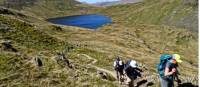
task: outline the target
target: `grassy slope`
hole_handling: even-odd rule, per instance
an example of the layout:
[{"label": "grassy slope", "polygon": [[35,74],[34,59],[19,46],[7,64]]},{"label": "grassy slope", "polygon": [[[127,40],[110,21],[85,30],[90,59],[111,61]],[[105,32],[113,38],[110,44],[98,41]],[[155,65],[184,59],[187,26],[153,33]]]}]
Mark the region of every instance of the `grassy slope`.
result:
[{"label": "grassy slope", "polygon": [[[17,49],[20,53],[16,53],[9,51],[4,50],[1,45],[0,54],[1,70],[0,75],[1,73],[0,80],[1,86],[21,87],[32,86],[39,86],[41,87],[46,86],[50,87],[57,86],[62,86],[75,87],[73,86],[79,87],[85,85],[90,86],[94,86],[94,85],[98,86],[102,85],[103,82],[105,84],[104,85],[116,87],[115,86],[111,81],[106,81],[102,80],[97,76],[96,71],[94,68],[89,67],[85,64],[86,65],[82,65],[80,61],[85,62],[87,61],[85,60],[73,61],[78,58],[77,57],[77,48],[69,44],[65,41],[60,40],[48,34],[49,33],[42,32],[43,30],[36,29],[35,26],[16,19],[9,16],[2,16],[1,14],[0,18],[1,30],[0,32],[1,36],[1,41],[9,40],[13,41],[12,42],[13,47]],[[56,57],[56,52],[54,51],[62,51],[67,49],[73,47],[73,50],[70,52],[65,51],[66,55],[68,53],[70,57],[71,61],[70,61],[73,65],[75,69],[72,69],[68,68],[61,63],[57,63],[54,58]],[[43,65],[42,67],[38,67],[34,61],[35,57],[39,58],[43,61]],[[4,31],[5,27],[9,27],[12,31]],[[49,26],[48,28],[53,30],[56,27]]]},{"label": "grassy slope", "polygon": [[[198,29],[198,20],[197,22],[198,15],[197,17],[198,10],[198,6],[195,4],[184,3],[184,0],[151,0],[151,2],[148,0],[145,1],[140,3],[134,4],[124,5],[116,6],[112,6],[104,9],[96,10],[97,13],[99,13],[107,15],[112,17],[115,22],[120,22],[127,25],[127,26],[132,25],[134,24],[132,23],[150,24],[161,25],[161,24],[179,27],[182,28],[186,28],[190,30],[197,31]],[[190,0],[193,1],[195,0]]]},{"label": "grassy slope", "polygon": [[[58,16],[62,16],[71,15],[80,14],[79,10],[82,8],[87,7],[86,5],[74,6],[77,4],[75,4],[76,2],[72,0],[70,1],[74,3],[69,3],[69,1],[65,0],[62,3],[64,4],[59,3],[59,1],[48,1],[47,3],[41,2],[39,2],[34,5],[30,7],[25,7],[24,10],[25,11],[33,13],[33,15],[34,15],[44,18],[50,18]],[[41,10],[38,10],[39,9]]]},{"label": "grassy slope", "polygon": [[[127,5],[112,7],[112,12],[117,14],[106,13],[111,9],[101,9],[97,12],[109,15],[114,18],[114,24],[107,26],[95,31],[85,30],[79,28],[66,26],[60,27],[43,22],[43,24],[29,25],[29,23],[25,23],[9,16],[0,16],[1,24],[14,28],[14,32],[3,33],[3,32],[0,33],[3,40],[11,39],[14,43],[14,47],[15,47],[21,52],[29,57],[35,57],[39,56],[45,64],[42,68],[42,70],[38,70],[38,68],[34,66],[34,63],[30,63],[26,64],[28,60],[23,56],[17,57],[11,52],[3,51],[0,53],[1,61],[1,68],[6,70],[1,72],[0,84],[7,86],[25,86],[29,85],[34,86],[65,86],[67,85],[72,87],[76,86],[78,87],[82,85],[97,86],[101,86],[103,85],[111,87],[116,87],[116,83],[108,80],[103,80],[98,77],[96,71],[92,68],[87,66],[88,60],[85,60],[84,57],[78,58],[76,54],[87,54],[92,57],[96,58],[98,61],[96,65],[113,71],[112,66],[114,56],[118,55],[122,56],[125,60],[129,58],[134,59],[141,63],[145,65],[151,73],[156,73],[155,64],[158,63],[159,54],[159,50],[165,47],[167,47],[173,50],[173,52],[181,54],[182,57],[185,62],[182,64],[180,66],[182,77],[183,82],[191,82],[197,84],[198,79],[189,80],[187,77],[197,76],[198,72],[198,64],[197,60],[198,52],[196,48],[198,47],[197,32],[191,32],[185,29],[180,29],[175,27],[171,27],[159,24],[155,25],[150,22],[146,24],[142,23],[143,24],[131,23],[135,20],[124,20],[122,16],[116,12],[120,12],[123,16],[123,10],[126,14],[127,9],[136,9],[140,8],[144,10],[148,9],[147,7],[151,5],[155,2],[153,1],[146,3],[141,3],[134,5]],[[56,55],[55,50],[61,51],[68,49],[70,44],[74,44],[74,49],[69,52],[65,53],[69,55],[70,60],[77,68],[74,70],[67,68],[63,68],[62,65],[56,63],[52,57]],[[63,43],[71,43],[67,45]],[[7,73],[11,73],[10,77]],[[130,14],[133,12],[129,10]],[[75,75],[77,78],[73,79]],[[14,71],[8,71],[12,69]],[[13,77],[12,75],[16,73]],[[23,74],[19,73],[23,72]],[[43,18],[42,16],[39,17]]]},{"label": "grassy slope", "polygon": [[[123,5],[113,6],[106,8],[92,10],[91,13],[97,13],[106,15],[112,17],[114,24],[99,31],[104,31],[109,30],[105,34],[109,36],[105,38],[112,37],[112,41],[108,41],[114,44],[121,45],[130,49],[135,49],[140,51],[138,52],[144,52],[147,56],[144,57],[136,55],[134,51],[131,52],[129,49],[126,54],[126,56],[132,54],[132,58],[136,57],[136,59],[144,63],[146,62],[147,58],[152,59],[145,63],[153,69],[155,69],[155,63],[157,63],[158,53],[160,49],[167,47],[174,51],[172,52],[181,54],[185,62],[181,68],[182,70],[191,72],[197,75],[197,71],[198,61],[197,63],[198,55],[198,41],[198,32],[191,32],[187,30],[197,31],[197,6],[194,4],[183,4],[183,2],[179,0],[161,0],[163,1],[157,0],[147,0],[142,3]],[[126,52],[124,49],[120,49],[121,52]],[[118,37],[113,38],[113,34]],[[188,75],[188,72],[183,73]],[[180,26],[179,23],[183,23]],[[170,28],[169,25],[173,25]],[[139,42],[141,43],[137,43],[137,39]],[[156,51],[153,53],[150,51]],[[195,66],[197,68],[191,68]],[[116,31],[115,34],[112,33]],[[117,47],[112,47],[115,49]],[[191,19],[187,18],[190,17]],[[111,45],[109,46],[115,46]]]},{"label": "grassy slope", "polygon": [[[174,26],[170,27],[165,25],[172,25],[189,15],[193,12],[196,12],[197,6],[193,4],[182,4],[185,2],[178,0],[161,0],[163,1],[158,0],[154,0],[148,1],[147,0],[141,3],[113,6],[105,8],[92,10],[91,13],[95,12],[96,13],[102,14],[110,16],[113,20],[115,25],[110,27],[110,32],[116,31],[112,29],[119,28],[119,26],[122,30],[127,29],[125,30],[130,29],[130,35],[135,35],[143,40],[144,40],[145,45],[146,43],[150,49],[158,51],[158,50],[163,48],[166,47],[170,47],[170,49],[180,52],[184,49],[191,49],[189,50],[195,49],[198,47],[198,43],[197,37],[198,39],[198,33],[189,31],[184,29],[183,28],[178,29]],[[188,55],[185,59],[192,61],[196,60],[197,54],[197,50],[190,51],[186,50],[183,54]],[[196,29],[197,29],[196,22],[197,20],[191,19],[190,26],[191,26]],[[188,54],[190,54],[187,52],[191,52],[193,53],[190,53],[195,55],[195,57],[190,60],[191,59]],[[190,30],[191,29],[186,26],[181,26],[183,27]],[[184,30],[181,32],[185,32],[185,34],[181,33],[180,34],[180,29]],[[124,34],[119,34],[119,36],[127,36]],[[133,32],[134,30],[137,34],[132,34]],[[196,14],[191,14],[195,16]],[[197,61],[195,65],[197,66]],[[177,29],[178,30],[173,30],[173,29]],[[123,40],[122,43],[124,43]],[[122,27],[125,26],[127,27]],[[161,41],[164,40],[166,41]]]},{"label": "grassy slope", "polygon": [[[20,10],[21,12],[30,16],[37,17],[35,18],[42,19],[56,17],[60,16],[75,15],[81,14],[80,10],[84,9],[88,9],[92,6],[84,5],[86,4],[81,4],[78,2],[74,0],[49,0],[51,1],[47,0],[36,0],[32,1],[29,1],[33,3],[33,4],[24,3],[23,5],[13,4],[13,3],[11,0],[10,2],[8,1],[6,2],[10,3],[10,8]],[[0,1],[0,5],[6,7],[5,3],[4,5],[3,2],[4,0],[1,3]],[[26,2],[30,2],[27,0],[22,0],[22,1]]]},{"label": "grassy slope", "polygon": [[[198,46],[197,43],[197,39],[196,35],[191,33],[186,30],[173,30],[174,28],[163,26],[153,26],[139,25],[135,27],[131,28],[130,28],[119,26],[115,27],[114,25],[112,26],[106,27],[101,30],[98,32],[89,32],[85,31],[75,32],[76,33],[72,32],[74,34],[70,34],[70,38],[69,36],[61,33],[56,37],[66,38],[65,37],[72,41],[76,41],[83,44],[87,44],[90,48],[91,49],[101,52],[108,56],[108,60],[110,61],[108,65],[112,63],[113,57],[118,54],[124,56],[125,58],[129,57],[133,58],[132,57],[141,62],[147,64],[153,68],[155,67],[155,63],[159,61],[157,59],[159,54],[158,54],[161,49],[166,47],[170,48],[175,52],[180,53],[185,61],[190,62],[197,68],[198,62],[196,62],[197,58],[197,50],[193,50]],[[146,57],[153,61],[148,61],[148,63],[146,63]],[[106,62],[102,60],[102,63]],[[126,30],[121,30],[124,29]],[[147,29],[149,30],[144,30]]]}]

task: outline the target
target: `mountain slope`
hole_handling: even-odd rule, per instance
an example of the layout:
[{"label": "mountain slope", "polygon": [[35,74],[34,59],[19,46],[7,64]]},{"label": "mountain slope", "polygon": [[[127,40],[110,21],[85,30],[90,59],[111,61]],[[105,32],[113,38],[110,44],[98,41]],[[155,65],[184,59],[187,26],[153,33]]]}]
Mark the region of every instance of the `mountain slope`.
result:
[{"label": "mountain slope", "polygon": [[[45,19],[49,17],[59,16],[61,14],[52,14],[45,17],[41,14],[45,14],[50,10],[46,9],[37,9],[40,14],[35,14],[33,11],[24,10],[27,12],[7,9],[0,12],[0,64],[0,86],[24,87],[29,86],[66,87],[64,86],[73,87],[92,87],[96,86],[115,87],[120,86],[113,76],[114,69],[112,65],[115,57],[118,55],[124,60],[132,59],[137,60],[140,66],[144,71],[144,78],[138,79],[139,82],[146,78],[147,82],[142,86],[145,87],[152,82],[152,87],[159,86],[159,80],[155,66],[159,61],[159,51],[165,48],[169,48],[172,52],[171,53],[179,53],[184,62],[179,65],[181,73],[181,79],[183,83],[191,83],[198,86],[198,37],[198,33],[182,28],[178,28],[174,26],[169,26],[164,23],[159,23],[156,21],[166,21],[155,18],[155,23],[153,20],[154,15],[142,15],[151,19],[147,22],[143,21],[143,17],[140,18],[136,15],[138,18],[136,23],[135,20],[130,20],[122,15],[126,14],[139,14],[145,10],[158,7],[162,5],[172,5],[167,2],[161,2],[154,4],[156,0],[146,1],[143,3],[122,5],[105,8],[96,8],[90,11],[108,15],[114,19],[114,23],[103,27],[98,30],[93,31],[82,28],[56,25],[46,22]],[[71,9],[71,13],[66,13],[67,15],[77,13]],[[162,10],[162,12],[171,12],[171,9]],[[51,8],[51,5],[45,7]],[[29,8],[35,8],[33,5]],[[177,18],[177,15],[173,16]],[[39,21],[38,18],[42,18]],[[134,15],[130,17],[135,17]],[[43,11],[47,12],[42,13]],[[158,15],[159,13],[154,14]]]},{"label": "mountain slope", "polygon": [[[0,86],[13,86],[17,87],[36,86],[41,86],[39,87],[48,86],[63,86],[74,87],[74,86],[78,87],[86,85],[87,86],[94,86],[92,85],[101,86],[103,82],[104,85],[111,86],[115,87],[116,85],[110,82],[115,78],[107,76],[106,75],[107,81],[101,80],[101,76],[95,71],[99,71],[94,68],[87,66],[87,64],[80,63],[88,61],[83,59],[84,60],[75,61],[78,57],[76,51],[77,49],[76,44],[71,44],[66,41],[59,40],[57,37],[54,37],[48,33],[44,32],[41,27],[37,28],[38,26],[34,25],[30,25],[30,24],[14,18],[6,15],[0,15],[0,36],[1,34],[0,43],[0,52],[1,50],[0,57],[1,67],[0,75],[1,73],[0,80]],[[61,52],[64,52],[65,55],[69,53],[70,62],[70,66],[66,64],[66,62],[61,58],[64,57],[60,55]],[[59,27],[49,25],[46,28],[54,30],[59,29]],[[37,61],[40,60],[40,62]]]},{"label": "mountain slope", "polygon": [[114,1],[108,2],[94,3],[93,5],[102,7],[106,6],[119,5],[123,4],[136,3],[144,1],[142,0],[122,0],[118,1]]},{"label": "mountain slope", "polygon": [[139,3],[135,4],[121,5],[108,7],[104,9],[98,10],[94,10],[95,12],[107,15],[111,17],[112,17],[115,22],[122,22],[122,23],[127,25],[128,26],[132,25],[135,23],[147,24],[164,25],[174,26],[182,28],[185,28],[194,31],[198,31],[198,4],[197,6],[198,2],[195,0],[191,0],[190,2],[185,0],[150,0],[152,1],[147,0],[146,1]]},{"label": "mountain slope", "polygon": [[28,14],[37,17],[41,19],[45,18],[49,18],[53,17],[62,16],[70,15],[81,14],[80,11],[81,10],[85,8],[89,8],[90,6],[83,4],[80,3],[74,0],[2,0],[4,1],[0,2],[0,5],[6,7],[6,8],[10,8],[19,10],[25,14]]}]

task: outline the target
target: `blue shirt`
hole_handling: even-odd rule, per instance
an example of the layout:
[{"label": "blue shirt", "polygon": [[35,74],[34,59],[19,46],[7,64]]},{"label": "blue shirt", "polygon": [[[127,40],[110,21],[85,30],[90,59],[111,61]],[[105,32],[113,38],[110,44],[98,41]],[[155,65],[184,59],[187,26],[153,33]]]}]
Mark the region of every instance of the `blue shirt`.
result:
[{"label": "blue shirt", "polygon": [[[176,74],[180,74],[179,73],[177,69],[177,64],[172,63],[173,60],[169,60],[166,65],[166,68],[169,68],[169,72],[171,72],[174,67],[176,70]],[[174,74],[167,76],[167,79],[170,80],[174,80]]]}]

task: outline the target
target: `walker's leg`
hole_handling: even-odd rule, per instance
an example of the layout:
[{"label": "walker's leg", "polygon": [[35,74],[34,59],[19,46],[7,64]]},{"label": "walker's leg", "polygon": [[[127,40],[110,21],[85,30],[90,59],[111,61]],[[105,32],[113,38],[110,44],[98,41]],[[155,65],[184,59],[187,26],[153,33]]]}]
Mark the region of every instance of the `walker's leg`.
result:
[{"label": "walker's leg", "polygon": [[129,83],[129,87],[134,87],[134,81],[132,79]]},{"label": "walker's leg", "polygon": [[119,80],[119,75],[117,70],[116,73],[118,82]]}]

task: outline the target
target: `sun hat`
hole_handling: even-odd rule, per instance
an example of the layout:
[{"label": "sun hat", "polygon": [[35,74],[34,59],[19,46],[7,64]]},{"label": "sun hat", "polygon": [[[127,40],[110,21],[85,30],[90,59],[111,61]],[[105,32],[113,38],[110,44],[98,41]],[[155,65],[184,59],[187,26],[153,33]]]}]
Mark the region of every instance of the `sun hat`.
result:
[{"label": "sun hat", "polygon": [[130,65],[132,68],[136,68],[137,66],[137,62],[135,60],[131,60]]},{"label": "sun hat", "polygon": [[178,54],[174,54],[172,55],[173,59],[174,59],[179,63],[183,62],[181,59],[180,55]]}]

